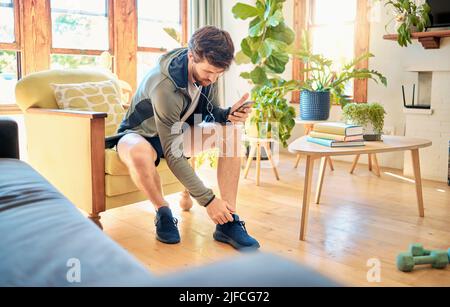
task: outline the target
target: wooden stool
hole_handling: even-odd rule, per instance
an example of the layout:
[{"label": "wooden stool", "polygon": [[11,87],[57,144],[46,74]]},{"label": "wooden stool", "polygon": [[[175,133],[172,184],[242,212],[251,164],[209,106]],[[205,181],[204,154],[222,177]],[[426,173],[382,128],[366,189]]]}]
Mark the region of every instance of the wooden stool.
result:
[{"label": "wooden stool", "polygon": [[[376,154],[368,154],[368,167],[369,171],[373,171],[376,176],[380,177],[380,169],[378,163]],[[350,174],[353,174],[360,156],[360,154],[357,154],[353,162],[352,166],[350,170]],[[372,167],[372,163],[373,161],[373,166],[375,167]]]},{"label": "wooden stool", "polygon": [[245,138],[250,142],[250,147],[249,154],[246,165],[244,171],[244,178],[247,178],[248,172],[256,152],[256,185],[259,186],[260,184],[260,171],[261,151],[261,147],[263,147],[271,164],[274,174],[277,180],[279,180],[279,175],[276,167],[273,161],[272,157],[272,153],[270,147],[270,143],[274,139],[263,139],[248,137]]}]

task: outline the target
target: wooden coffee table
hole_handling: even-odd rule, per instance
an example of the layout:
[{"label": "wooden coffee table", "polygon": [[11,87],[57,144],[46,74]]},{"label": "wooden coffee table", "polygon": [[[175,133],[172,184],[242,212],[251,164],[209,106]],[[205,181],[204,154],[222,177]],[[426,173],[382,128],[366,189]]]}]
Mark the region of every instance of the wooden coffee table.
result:
[{"label": "wooden coffee table", "polygon": [[311,183],[313,174],[314,160],[321,158],[320,171],[315,199],[315,203],[319,205],[321,191],[324,178],[327,158],[334,156],[349,155],[372,154],[388,152],[411,150],[418,208],[420,217],[424,217],[424,211],[421,180],[419,154],[419,148],[431,146],[432,142],[425,139],[413,138],[401,136],[382,136],[383,141],[371,142],[365,142],[365,146],[333,148],[324,146],[306,141],[306,135],[292,142],[289,146],[289,151],[296,154],[301,154],[306,156],[306,163],[302,207],[300,233],[300,240],[305,240],[307,228],[309,205],[310,201]]}]

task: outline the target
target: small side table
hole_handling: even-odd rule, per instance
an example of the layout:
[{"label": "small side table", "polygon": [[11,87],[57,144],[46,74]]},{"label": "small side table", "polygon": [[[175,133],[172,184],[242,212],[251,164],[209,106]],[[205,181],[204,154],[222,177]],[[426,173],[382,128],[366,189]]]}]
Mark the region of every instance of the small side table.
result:
[{"label": "small side table", "polygon": [[[313,129],[314,128],[314,124],[319,123],[327,122],[327,120],[316,120],[318,121],[310,120],[302,120],[302,119],[298,117],[296,118],[295,119],[295,123],[299,124],[303,124],[304,128],[304,134],[305,136],[309,134]],[[334,171],[334,168],[333,163],[330,157],[326,157],[326,161],[330,168],[330,170]],[[301,158],[301,154],[297,154],[296,162],[295,163],[294,168],[297,168]]]},{"label": "small side table", "polygon": [[260,184],[260,171],[261,151],[261,147],[264,149],[270,162],[275,176],[278,181],[279,177],[278,171],[273,161],[272,157],[272,153],[270,147],[270,142],[277,141],[271,138],[258,138],[245,136],[245,140],[250,141],[250,147],[249,154],[246,165],[244,171],[244,178],[248,178],[247,177],[252,161],[256,153],[256,185],[259,186]]}]

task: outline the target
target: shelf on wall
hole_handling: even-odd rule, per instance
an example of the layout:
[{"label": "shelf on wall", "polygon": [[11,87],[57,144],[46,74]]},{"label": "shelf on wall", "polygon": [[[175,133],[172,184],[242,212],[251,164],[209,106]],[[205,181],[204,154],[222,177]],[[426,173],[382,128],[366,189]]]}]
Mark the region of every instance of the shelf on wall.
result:
[{"label": "shelf on wall", "polygon": [[[411,34],[412,39],[418,39],[419,41],[425,49],[439,49],[440,47],[440,42],[441,38],[446,37],[450,37],[450,30],[435,30],[437,31],[421,32],[415,32]],[[397,40],[398,36],[397,34],[388,34],[383,36],[384,39],[389,40]]]},{"label": "shelf on wall", "polygon": [[408,114],[415,114],[432,115],[433,113],[433,109],[423,109],[407,108],[403,108],[403,113]]}]

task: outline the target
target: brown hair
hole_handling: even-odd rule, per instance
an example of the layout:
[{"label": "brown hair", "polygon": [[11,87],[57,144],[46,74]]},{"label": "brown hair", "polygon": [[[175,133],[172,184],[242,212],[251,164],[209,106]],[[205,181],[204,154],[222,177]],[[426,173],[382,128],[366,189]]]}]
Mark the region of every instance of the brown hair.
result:
[{"label": "brown hair", "polygon": [[228,32],[219,29],[213,26],[206,26],[195,31],[190,40],[188,46],[194,57],[194,62],[200,62],[205,59],[212,65],[219,68],[228,69],[234,57],[234,46],[231,38]]}]

